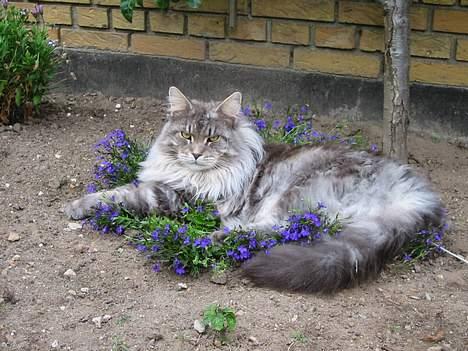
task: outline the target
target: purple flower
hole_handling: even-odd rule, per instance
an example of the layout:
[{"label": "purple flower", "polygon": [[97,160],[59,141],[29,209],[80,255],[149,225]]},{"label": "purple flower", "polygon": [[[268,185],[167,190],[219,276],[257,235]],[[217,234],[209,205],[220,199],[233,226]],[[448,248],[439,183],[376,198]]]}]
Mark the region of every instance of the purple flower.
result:
[{"label": "purple flower", "polygon": [[220,213],[218,210],[213,210],[212,212],[213,216],[219,217]]},{"label": "purple flower", "polygon": [[265,102],[264,105],[263,109],[268,111],[272,109],[272,103],[270,102]]},{"label": "purple flower", "polygon": [[375,144],[371,144],[370,148],[370,152],[375,153],[379,152],[378,151],[378,146]]},{"label": "purple flower", "polygon": [[159,263],[155,263],[152,267],[152,269],[153,271],[158,273],[159,272],[161,271],[161,267]]},{"label": "purple flower", "polygon": [[91,183],[87,185],[86,189],[87,193],[95,193],[97,192],[97,188],[96,184],[92,183]]},{"label": "purple flower", "polygon": [[159,239],[159,235],[160,231],[161,230],[157,229],[156,230],[152,232],[151,236],[153,240],[158,241]]},{"label": "purple flower", "polygon": [[204,211],[204,207],[200,205],[198,206],[197,206],[196,210],[198,213],[202,213]]},{"label": "purple flower", "polygon": [[182,214],[186,214],[191,210],[187,207],[185,207],[181,210]]},{"label": "purple flower", "polygon": [[0,0],[0,3],[5,10],[8,6],[8,0]]},{"label": "purple flower", "polygon": [[303,215],[303,218],[313,223],[316,227],[320,227],[321,226],[321,222],[319,217],[316,215],[312,213],[308,212]]},{"label": "purple flower", "polygon": [[406,262],[413,260],[412,259],[411,255],[406,253],[404,253],[403,260]]},{"label": "purple flower", "polygon": [[303,114],[307,113],[309,111],[309,107],[308,105],[304,105],[300,107],[300,112]]},{"label": "purple flower", "polygon": [[177,232],[180,234],[184,234],[186,233],[188,228],[187,229],[187,225],[183,225],[182,227],[178,228]]},{"label": "purple flower", "polygon": [[203,237],[205,238],[199,238],[195,239],[194,244],[195,247],[198,247],[203,249],[207,247],[211,244],[211,239],[207,237]]},{"label": "purple flower", "polygon": [[110,232],[110,227],[106,225],[101,229],[101,232],[104,234],[106,234]]},{"label": "purple flower", "polygon": [[249,116],[251,115],[252,111],[249,105],[246,105],[242,110],[243,114],[248,117]]},{"label": "purple flower", "polygon": [[191,243],[191,239],[190,237],[186,237],[183,242],[183,245],[187,246],[188,245]]},{"label": "purple flower", "polygon": [[36,18],[40,15],[44,14],[43,13],[44,6],[40,4],[36,4],[32,10],[31,9],[31,14]]},{"label": "purple flower", "polygon": [[326,206],[323,202],[319,201],[317,204],[317,208],[320,209],[326,208]]},{"label": "purple flower", "polygon": [[138,244],[136,247],[137,250],[141,252],[143,252],[147,250],[147,247],[143,244]]},{"label": "purple flower", "polygon": [[115,229],[115,233],[118,235],[122,235],[124,233],[125,229],[122,225],[118,225]]},{"label": "purple flower", "polygon": [[272,128],[276,130],[279,128],[280,128],[280,127],[282,123],[282,121],[277,119],[277,120],[274,121],[272,125]]},{"label": "purple flower", "polygon": [[265,120],[261,119],[257,119],[255,122],[256,125],[258,130],[260,130],[260,131],[267,128],[267,126]]},{"label": "purple flower", "polygon": [[173,267],[176,274],[179,275],[184,275],[186,272],[185,266],[183,264],[178,258],[175,258],[173,263]]},{"label": "purple flower", "polygon": [[291,116],[287,116],[287,121],[283,128],[287,132],[289,132],[297,126],[295,124],[292,117]]},{"label": "purple flower", "polygon": [[153,245],[151,248],[151,251],[154,252],[158,252],[160,249],[161,248],[157,245]]},{"label": "purple flower", "polygon": [[225,226],[223,229],[223,233],[227,235],[228,234],[232,231],[231,230],[229,227]]}]

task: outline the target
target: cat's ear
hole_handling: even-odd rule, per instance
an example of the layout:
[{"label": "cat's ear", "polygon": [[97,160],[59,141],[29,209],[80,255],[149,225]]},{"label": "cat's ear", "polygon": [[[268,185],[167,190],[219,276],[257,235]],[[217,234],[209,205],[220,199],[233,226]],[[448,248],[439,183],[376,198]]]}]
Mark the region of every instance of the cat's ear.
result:
[{"label": "cat's ear", "polygon": [[241,109],[242,98],[242,94],[239,92],[235,92],[228,97],[216,107],[215,111],[220,111],[226,115],[234,118],[239,116]]},{"label": "cat's ear", "polygon": [[188,98],[177,88],[173,86],[169,88],[168,100],[169,102],[169,112],[172,113],[176,112],[189,110],[192,109],[192,104]]}]

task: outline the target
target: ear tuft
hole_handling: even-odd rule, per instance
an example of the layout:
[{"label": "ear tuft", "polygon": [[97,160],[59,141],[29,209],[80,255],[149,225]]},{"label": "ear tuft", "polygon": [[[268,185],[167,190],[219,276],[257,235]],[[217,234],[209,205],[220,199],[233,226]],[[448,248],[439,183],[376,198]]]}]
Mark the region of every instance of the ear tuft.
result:
[{"label": "ear tuft", "polygon": [[192,109],[192,104],[188,98],[177,88],[173,86],[169,88],[168,100],[170,105],[169,110],[170,113]]},{"label": "ear tuft", "polygon": [[238,117],[241,110],[242,96],[243,95],[239,92],[234,92],[222,102],[217,106],[215,111],[220,111],[224,113],[226,115],[232,117]]}]

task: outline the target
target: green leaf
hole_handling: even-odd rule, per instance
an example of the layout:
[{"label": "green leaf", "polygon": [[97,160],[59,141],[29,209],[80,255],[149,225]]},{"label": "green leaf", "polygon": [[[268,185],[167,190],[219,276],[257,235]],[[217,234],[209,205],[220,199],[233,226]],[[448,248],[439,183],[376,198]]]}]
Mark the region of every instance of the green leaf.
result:
[{"label": "green leaf", "polygon": [[227,328],[229,331],[233,331],[235,329],[236,325],[236,318],[234,314],[234,316],[230,315],[226,315],[225,317],[227,324]]},{"label": "green leaf", "polygon": [[168,9],[170,4],[170,0],[157,0],[155,1],[158,6],[162,9]]},{"label": "green leaf", "polygon": [[7,81],[5,80],[0,80],[0,97],[3,95],[3,91],[7,84]]},{"label": "green leaf", "polygon": [[219,332],[223,331],[225,329],[224,320],[225,322],[224,317],[222,314],[218,313],[210,321],[210,327],[214,330],[215,330]]},{"label": "green leaf", "polygon": [[134,8],[135,8],[137,0],[121,0],[120,9],[121,7],[121,12],[123,16],[128,22],[132,22]]},{"label": "green leaf", "polygon": [[201,6],[202,0],[186,0],[186,2],[188,6],[193,8],[197,8]]},{"label": "green leaf", "polygon": [[143,0],[136,0],[137,5],[142,6],[143,6]]},{"label": "green leaf", "polygon": [[33,98],[33,104],[34,106],[38,106],[40,104],[41,100],[41,96],[39,95],[34,95]]},{"label": "green leaf", "polygon": [[22,93],[22,89],[18,87],[16,90],[15,98],[15,102],[17,106],[20,106],[22,102],[22,98],[23,94]]}]

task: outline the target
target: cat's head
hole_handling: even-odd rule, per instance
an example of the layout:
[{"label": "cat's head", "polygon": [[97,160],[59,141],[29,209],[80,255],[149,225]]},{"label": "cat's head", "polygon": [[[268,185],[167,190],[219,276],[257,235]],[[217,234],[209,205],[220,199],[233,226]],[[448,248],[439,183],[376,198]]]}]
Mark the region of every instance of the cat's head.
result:
[{"label": "cat's head", "polygon": [[[206,103],[188,99],[182,92],[173,86],[169,90],[169,112],[168,121],[158,138],[159,149],[174,162],[193,171],[203,171],[228,167],[232,162],[236,162],[239,158],[252,156],[258,160],[263,152],[261,139],[252,127],[247,117],[243,116],[241,109],[242,94],[237,91],[221,102],[212,102]],[[252,155],[241,155],[247,153]]]}]

